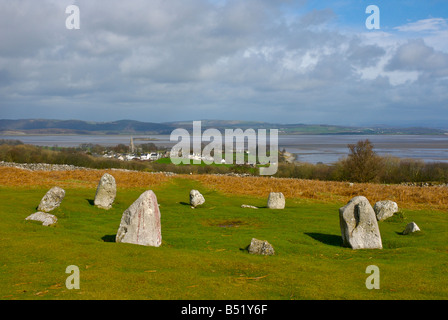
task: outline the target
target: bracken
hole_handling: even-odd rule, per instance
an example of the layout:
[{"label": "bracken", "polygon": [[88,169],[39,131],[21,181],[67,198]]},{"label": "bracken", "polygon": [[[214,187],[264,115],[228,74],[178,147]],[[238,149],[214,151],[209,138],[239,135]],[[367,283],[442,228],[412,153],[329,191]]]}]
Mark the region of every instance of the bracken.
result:
[{"label": "bracken", "polygon": [[395,185],[389,185],[370,183],[360,183],[350,184],[346,182],[339,182],[283,178],[253,177],[243,177],[245,178],[226,176],[200,175],[185,176],[185,177],[199,181],[205,186],[228,194],[234,194],[249,195],[267,198],[270,192],[282,192],[286,199],[286,204],[291,198],[311,199],[322,202],[340,202],[345,203],[355,196],[362,195],[368,198],[371,204],[381,200],[391,200],[397,202],[399,208],[448,210],[448,188],[445,186],[423,187]]},{"label": "bracken", "polygon": [[42,186],[49,187],[55,185],[65,188],[96,188],[99,181],[104,173],[108,173],[114,176],[119,187],[127,188],[155,186],[169,181],[171,178],[162,173],[136,172],[116,170],[95,170],[91,169],[85,170],[57,171],[33,171],[15,168],[0,167],[0,185],[7,186]]},{"label": "bracken", "polygon": [[50,187],[56,185],[65,188],[96,188],[99,180],[104,173],[111,173],[115,177],[118,188],[143,188],[162,184],[176,178],[191,179],[198,181],[205,187],[228,194],[247,195],[267,199],[270,192],[283,192],[287,204],[289,198],[308,199],[327,203],[336,202],[345,203],[355,196],[362,195],[368,198],[371,203],[383,200],[391,200],[397,202],[399,208],[420,209],[448,210],[448,187],[444,186],[421,187],[415,186],[389,185],[370,183],[360,183],[350,184],[346,182],[339,182],[312,180],[285,178],[255,177],[254,176],[242,177],[219,175],[178,175],[170,176],[163,173],[155,173],[119,170],[97,170],[93,169],[64,171],[33,171],[15,168],[0,167],[0,186],[39,186]]}]

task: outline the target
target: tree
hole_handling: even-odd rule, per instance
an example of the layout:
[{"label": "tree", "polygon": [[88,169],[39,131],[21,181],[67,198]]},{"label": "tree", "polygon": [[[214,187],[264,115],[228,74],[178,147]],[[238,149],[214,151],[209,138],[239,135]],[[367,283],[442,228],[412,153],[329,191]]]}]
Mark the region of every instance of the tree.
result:
[{"label": "tree", "polygon": [[112,150],[117,153],[125,153],[129,152],[129,146],[122,144],[120,144],[114,147],[112,147]]},{"label": "tree", "polygon": [[359,141],[355,144],[348,144],[349,152],[349,156],[344,160],[343,168],[345,175],[350,181],[359,182],[369,182],[377,179],[382,165],[382,158],[377,155],[371,142],[368,139]]}]

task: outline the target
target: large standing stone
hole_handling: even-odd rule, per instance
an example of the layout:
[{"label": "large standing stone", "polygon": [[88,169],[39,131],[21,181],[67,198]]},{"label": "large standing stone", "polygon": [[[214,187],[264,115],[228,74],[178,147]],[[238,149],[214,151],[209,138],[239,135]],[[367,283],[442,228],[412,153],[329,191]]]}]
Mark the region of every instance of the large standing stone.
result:
[{"label": "large standing stone", "polygon": [[61,203],[65,196],[65,192],[62,188],[58,187],[53,187],[47,192],[41,200],[41,201],[38,207],[38,211],[45,212],[49,212],[53,210],[58,207]]},{"label": "large standing stone", "polygon": [[412,222],[408,224],[407,225],[402,233],[404,235],[406,235],[415,232],[420,231],[420,229],[415,222]]},{"label": "large standing stone", "polygon": [[285,199],[284,195],[280,192],[271,192],[269,195],[268,199],[267,206],[269,209],[284,209],[285,205]]},{"label": "large standing stone", "polygon": [[342,235],[343,245],[350,247],[353,249],[382,249],[382,242],[379,228],[375,213],[367,198],[363,196],[357,196],[352,199],[343,207],[339,209],[340,226]]},{"label": "large standing stone", "polygon": [[156,196],[152,190],[148,190],[141,194],[139,198],[123,213],[118,231],[116,237],[116,242],[127,243],[149,246],[159,247],[162,241],[160,213]]},{"label": "large standing stone", "polygon": [[378,221],[381,221],[391,217],[398,211],[398,207],[397,203],[390,200],[382,200],[384,201],[380,201],[376,202],[373,208],[375,212]]},{"label": "large standing stone", "polygon": [[98,185],[94,201],[94,205],[100,208],[107,209],[111,208],[116,196],[116,184],[115,179],[111,174],[105,173],[101,178]]},{"label": "large standing stone", "polygon": [[53,215],[48,213],[42,212],[37,212],[27,217],[25,220],[30,220],[43,222],[42,223],[43,226],[48,226],[56,223],[58,221],[57,220],[56,216]]},{"label": "large standing stone", "polygon": [[274,249],[270,243],[264,240],[259,240],[255,238],[252,238],[251,243],[248,248],[249,253],[253,254],[264,255],[274,255],[275,253]]},{"label": "large standing stone", "polygon": [[190,205],[194,207],[201,205],[204,203],[205,203],[205,199],[201,193],[197,190],[191,190],[190,193]]}]

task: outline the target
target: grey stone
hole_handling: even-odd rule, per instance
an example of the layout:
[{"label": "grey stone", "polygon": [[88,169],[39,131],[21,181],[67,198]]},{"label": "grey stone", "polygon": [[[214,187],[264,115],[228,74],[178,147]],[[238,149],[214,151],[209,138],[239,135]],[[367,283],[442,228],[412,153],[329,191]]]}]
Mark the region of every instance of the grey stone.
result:
[{"label": "grey stone", "polygon": [[251,242],[248,248],[248,252],[251,254],[266,255],[274,255],[275,253],[274,249],[270,243],[265,240],[259,240],[255,238],[252,238]]},{"label": "grey stone", "polygon": [[267,206],[269,209],[284,209],[285,205],[285,199],[284,195],[280,192],[271,192],[269,195],[268,199]]},{"label": "grey stone", "polygon": [[402,233],[403,235],[407,235],[414,232],[421,231],[420,229],[415,222],[412,222],[408,224],[407,225]]},{"label": "grey stone", "polygon": [[33,214],[32,214],[25,219],[26,220],[41,221],[43,226],[47,226],[55,224],[57,221],[57,217],[54,215],[48,213],[42,212],[37,212]]},{"label": "grey stone", "polygon": [[259,208],[251,205],[242,204],[241,207],[242,208],[246,208],[257,209]]},{"label": "grey stone", "polygon": [[191,190],[190,193],[190,204],[192,207],[196,207],[205,203],[205,199],[201,193],[197,190]]},{"label": "grey stone", "polygon": [[352,199],[343,207],[339,208],[339,213],[340,225],[343,243],[344,246],[350,247],[353,249],[382,249],[382,242],[379,228],[375,213],[367,198],[363,196],[357,196]]},{"label": "grey stone", "polygon": [[123,243],[128,243],[147,246],[159,247],[162,241],[161,228],[161,217],[156,195],[151,189],[141,194],[139,198],[123,213],[118,231],[116,237],[116,242]]},{"label": "grey stone", "polygon": [[382,221],[393,216],[395,214],[394,213],[398,212],[398,207],[397,203],[390,200],[382,200],[384,201],[380,201],[376,202],[373,208],[375,212],[378,221]]},{"label": "grey stone", "polygon": [[116,183],[115,179],[111,174],[105,173],[101,178],[98,185],[96,192],[94,201],[94,205],[100,208],[107,209],[111,208],[116,196]]},{"label": "grey stone", "polygon": [[59,187],[53,187],[47,192],[41,200],[41,201],[38,207],[38,211],[45,212],[47,213],[51,211],[60,206],[61,203],[65,196],[65,190]]}]

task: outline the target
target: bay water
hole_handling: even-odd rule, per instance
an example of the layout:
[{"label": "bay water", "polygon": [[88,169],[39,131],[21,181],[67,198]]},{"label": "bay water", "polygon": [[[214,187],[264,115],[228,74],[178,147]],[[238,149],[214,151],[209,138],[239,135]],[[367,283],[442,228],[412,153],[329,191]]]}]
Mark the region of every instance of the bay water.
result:
[{"label": "bay water", "polygon": [[[354,144],[358,141],[368,139],[373,143],[376,152],[380,155],[388,155],[403,158],[419,159],[428,162],[434,161],[439,162],[448,162],[448,135],[279,135],[278,140],[279,149],[288,151],[296,155],[298,161],[313,163],[332,163],[348,154],[348,144]],[[114,146],[120,144],[129,145],[132,137],[136,146],[141,143],[153,143],[157,146],[172,147],[176,142],[171,142],[169,135],[132,136],[128,135],[0,135],[0,139],[8,139],[19,140],[26,144],[42,146],[76,147],[82,144],[97,144],[105,146]],[[136,138],[152,139],[145,141],[137,140]]]}]

